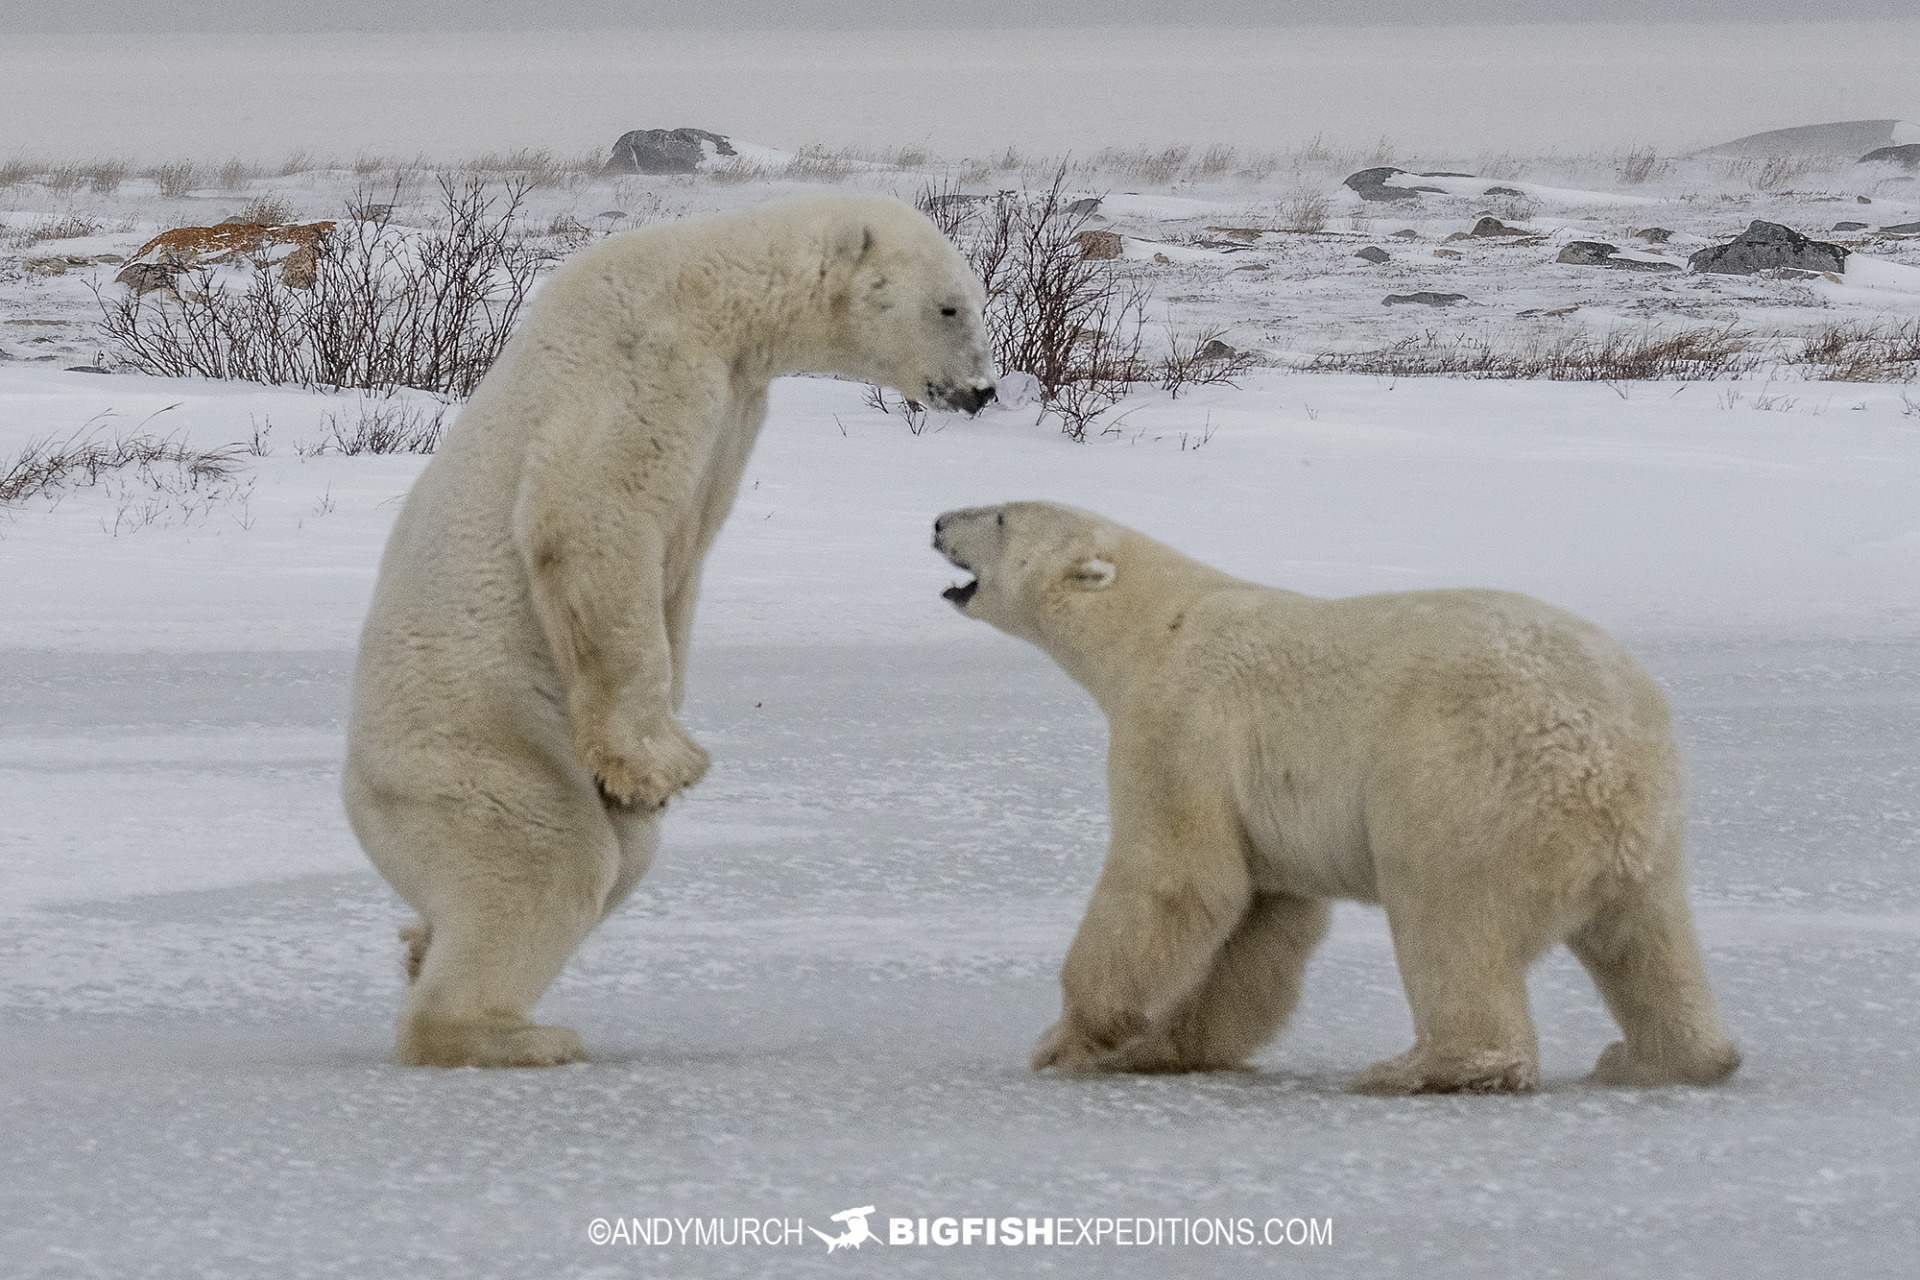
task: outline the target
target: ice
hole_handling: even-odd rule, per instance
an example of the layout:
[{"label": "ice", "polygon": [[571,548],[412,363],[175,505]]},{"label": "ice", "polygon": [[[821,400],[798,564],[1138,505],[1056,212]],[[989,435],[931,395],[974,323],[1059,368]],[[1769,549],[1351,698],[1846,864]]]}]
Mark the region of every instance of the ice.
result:
[{"label": "ice", "polygon": [[[243,439],[262,413],[275,422],[243,528],[230,502],[201,522],[108,533],[113,498],[92,489],[28,503],[0,524],[9,591],[0,640],[0,1128],[0,1255],[10,1276],[812,1275],[852,1265],[939,1276],[1049,1267],[1086,1275],[1797,1275],[1841,1255],[1850,1274],[1895,1274],[1908,1262],[1920,1021],[1920,813],[1914,806],[1920,441],[1893,388],[1819,388],[1821,415],[1723,407],[1716,386],[1503,384],[1270,374],[1136,406],[1124,433],[1076,447],[1026,415],[939,416],[917,437],[842,382],[786,379],[706,578],[687,721],[715,755],[713,774],[668,816],[661,863],[573,961],[540,1012],[580,1028],[597,1060],[541,1074],[402,1070],[386,1063],[405,910],[358,854],[334,796],[353,637],[386,525],[421,459],[298,456],[338,396],[0,368],[0,447],[113,410],[127,421],[162,408],[197,445]],[[1614,1030],[1580,970],[1559,953],[1533,975],[1546,1085],[1533,1098],[1377,1100],[1344,1093],[1350,1075],[1411,1037],[1384,922],[1370,908],[1342,907],[1291,1030],[1247,1073],[1201,1078],[1065,1080],[1029,1076],[1024,1052],[1055,1010],[1054,977],[1102,855],[1104,726],[1094,705],[1036,652],[957,616],[938,596],[952,574],[926,541],[939,509],[1018,496],[1051,496],[1113,513],[1241,574],[1322,593],[1468,583],[1519,586],[1616,627],[1669,691],[1691,772],[1693,894],[1712,976],[1748,1064],[1725,1088],[1625,1091],[1579,1083]],[[1334,1220],[1328,1247],[863,1248],[592,1245],[594,1218],[780,1215],[830,1230],[832,1212],[870,1203],[887,1216],[1300,1216]]]},{"label": "ice", "polygon": [[[1242,148],[1224,171],[1147,181],[1114,160],[1069,180],[1130,243],[1126,270],[1154,296],[1150,338],[1215,328],[1260,364],[1229,386],[1141,389],[1074,445],[1034,405],[928,417],[918,431],[843,382],[786,378],[706,572],[686,717],[715,767],[667,816],[662,857],[631,902],[588,939],[539,1012],[580,1028],[595,1061],[549,1073],[399,1070],[387,1061],[409,916],[346,829],[336,792],[353,648],[388,527],[425,458],[322,451],[330,420],[353,421],[361,394],[64,371],[99,349],[92,287],[118,266],[76,264],[63,276],[0,274],[0,469],[34,439],[169,433],[198,449],[230,449],[231,481],[213,495],[170,495],[135,474],[64,487],[0,511],[0,1276],[492,1277],[1261,1273],[1408,1277],[1904,1275],[1920,1168],[1920,406],[1911,385],[1822,382],[1804,364],[1703,382],[1490,382],[1301,372],[1322,354],[1435,338],[1543,344],[1610,333],[1731,326],[1774,345],[1837,324],[1909,325],[1920,314],[1920,242],[1860,232],[1842,281],[1657,275],[1556,264],[1571,239],[1677,261],[1760,216],[1822,237],[1920,218],[1913,184],[1841,163],[1787,176],[1714,158],[1625,181],[1622,158],[1795,120],[1912,84],[1910,38],[1752,26],[1708,51],[1635,29],[10,39],[0,45],[0,118],[52,158],[603,148],[625,128],[697,125],[751,138],[746,163],[776,170],[810,143],[931,147],[952,167],[836,159],[843,187],[912,196],[961,174],[970,193],[1046,185],[1062,153],[1215,141]],[[1615,1030],[1584,975],[1563,952],[1531,978],[1546,1084],[1537,1096],[1406,1100],[1350,1097],[1365,1065],[1412,1036],[1389,936],[1377,911],[1342,906],[1289,1031],[1251,1070],[1203,1078],[1060,1080],[1024,1070],[1057,1005],[1056,978],[1106,839],[1105,726],[1092,702],[1037,652],[957,615],[940,597],[954,571],[927,544],[942,509],[1035,496],[1087,506],[1152,533],[1222,569],[1320,595],[1474,584],[1529,591],[1612,628],[1667,689],[1689,770],[1692,899],[1713,980],[1747,1065],[1719,1089],[1604,1090],[1580,1082]],[[1324,1247],[595,1246],[594,1219],[891,1216],[1302,1217],[1334,1222]],[[35,182],[0,189],[9,235],[73,212],[96,230],[2,254],[126,255],[155,231],[281,197],[303,218],[329,217],[364,179],[343,166],[168,197],[134,176],[117,196]],[[822,189],[822,182],[571,178],[535,190],[534,225],[625,225]],[[1391,131],[1384,164],[1512,175],[1417,205],[1312,210]],[[1543,233],[1523,243],[1447,239],[1489,213]],[[1463,292],[1446,315],[1381,307],[1385,292]],[[966,66],[965,94],[929,88],[928,67]],[[1212,225],[1270,229],[1230,254]],[[1675,234],[1663,253],[1631,237],[1652,222]]]}]

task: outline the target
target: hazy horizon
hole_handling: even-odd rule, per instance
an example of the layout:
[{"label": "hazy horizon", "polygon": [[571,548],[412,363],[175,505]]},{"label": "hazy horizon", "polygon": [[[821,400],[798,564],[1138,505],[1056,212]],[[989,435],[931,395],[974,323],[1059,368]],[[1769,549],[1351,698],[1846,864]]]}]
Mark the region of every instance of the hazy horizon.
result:
[{"label": "hazy horizon", "polygon": [[[1920,117],[1920,21],[1899,24],[1707,25],[1649,30],[1639,25],[1240,28],[953,31],[940,36],[937,60],[919,31],[699,32],[39,34],[0,40],[0,156],[242,157],[271,162],[293,153],[455,158],[527,148],[571,154],[604,150],[627,129],[696,126],[774,147],[908,146],[951,158],[1019,148],[1025,154],[1083,153],[1109,146],[1225,145],[1279,151],[1313,143],[1372,151],[1383,138],[1402,158],[1654,148],[1673,155],[1764,130],[1835,120]],[[936,74],[947,64],[967,68],[964,77]]]},{"label": "hazy horizon", "polygon": [[664,0],[417,0],[401,5],[382,0],[74,0],[54,6],[40,0],[0,0],[0,33],[335,32],[878,30],[1088,29],[1132,26],[1219,28],[1264,27],[1643,24],[1664,27],[1690,23],[1818,23],[1912,19],[1912,0],[1828,0],[1816,10],[1793,0],[1346,0],[1333,12],[1315,0],[972,0],[962,7],[945,0],[710,0],[696,7]]}]

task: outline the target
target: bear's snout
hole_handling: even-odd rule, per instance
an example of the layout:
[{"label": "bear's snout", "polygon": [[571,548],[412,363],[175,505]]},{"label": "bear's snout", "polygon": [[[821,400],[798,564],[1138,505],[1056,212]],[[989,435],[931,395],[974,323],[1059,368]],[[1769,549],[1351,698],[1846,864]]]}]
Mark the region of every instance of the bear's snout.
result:
[{"label": "bear's snout", "polygon": [[947,383],[937,384],[929,381],[927,385],[927,398],[936,405],[972,414],[977,413],[998,397],[993,383],[986,381],[962,387]]}]

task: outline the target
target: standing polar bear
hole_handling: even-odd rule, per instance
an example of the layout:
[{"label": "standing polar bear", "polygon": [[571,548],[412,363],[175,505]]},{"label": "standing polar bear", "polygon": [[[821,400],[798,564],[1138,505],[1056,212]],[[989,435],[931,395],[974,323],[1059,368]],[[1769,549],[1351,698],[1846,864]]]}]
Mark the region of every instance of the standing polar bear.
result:
[{"label": "standing polar bear", "polygon": [[1233,1068],[1275,1035],[1296,1003],[1309,954],[1326,931],[1331,898],[1384,905],[1416,1031],[1413,1048],[1366,1070],[1354,1087],[1376,1093],[1523,1091],[1538,1084],[1537,1044],[1524,979],[1531,961],[1563,940],[1583,962],[1626,1037],[1601,1053],[1592,1078],[1609,1084],[1717,1083],[1741,1062],[1715,1011],[1685,898],[1679,760],[1662,694],[1616,645],[1594,626],[1525,596],[1488,590],[1426,591],[1325,600],[1239,581],[1091,513],[1041,502],[950,511],[935,522],[934,547],[975,579],[944,594],[964,613],[1041,647],[1096,698],[1110,722],[1111,847],[1062,973],[1063,1014],[1034,1049],[1035,1069],[1173,1071]]},{"label": "standing polar bear", "polygon": [[700,565],[732,504],[776,375],[815,370],[883,384],[938,406],[975,410],[993,397],[979,280],[929,220],[893,199],[826,196],[607,238],[557,271],[407,497],[383,559],[356,669],[342,791],[354,831],[376,867],[420,915],[405,937],[410,985],[398,1026],[397,1056],[404,1064],[538,1066],[584,1058],[574,1030],[531,1023],[528,1013],[588,932],[627,895],[655,857],[658,811],[705,773],[709,757],[678,722]]}]

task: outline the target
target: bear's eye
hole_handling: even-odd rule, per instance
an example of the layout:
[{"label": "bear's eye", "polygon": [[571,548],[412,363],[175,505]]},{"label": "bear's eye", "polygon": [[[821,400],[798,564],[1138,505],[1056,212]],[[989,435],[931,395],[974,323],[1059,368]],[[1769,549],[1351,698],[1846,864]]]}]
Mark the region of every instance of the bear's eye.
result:
[{"label": "bear's eye", "polygon": [[958,313],[958,308],[951,306],[942,306],[939,313],[944,317],[955,317]]}]

